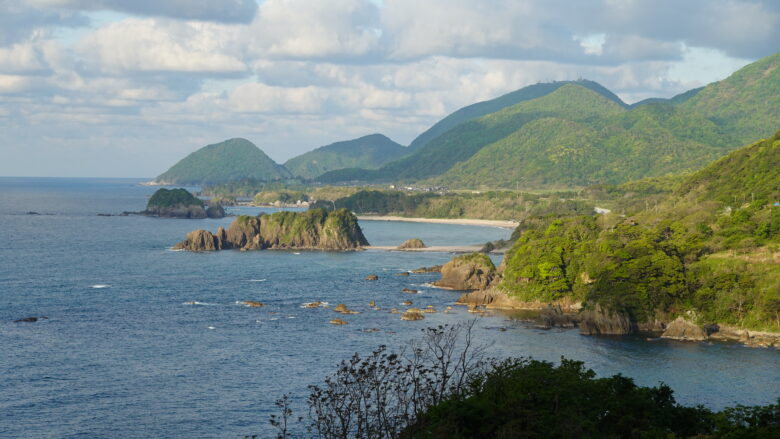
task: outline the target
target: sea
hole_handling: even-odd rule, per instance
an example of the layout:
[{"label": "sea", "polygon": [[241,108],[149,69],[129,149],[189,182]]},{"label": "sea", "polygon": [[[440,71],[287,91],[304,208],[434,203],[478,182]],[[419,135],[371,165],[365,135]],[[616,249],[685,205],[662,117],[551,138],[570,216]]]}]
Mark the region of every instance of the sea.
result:
[{"label": "sea", "polygon": [[[722,343],[688,343],[638,337],[583,337],[575,330],[541,330],[508,314],[478,317],[457,306],[452,313],[427,314],[425,320],[408,322],[387,311],[408,299],[421,308],[431,304],[440,311],[454,304],[460,293],[430,287],[438,274],[397,275],[407,270],[444,263],[454,256],[446,253],[277,251],[193,253],[170,250],[188,231],[229,225],[231,218],[194,220],[153,218],[141,216],[97,216],[142,210],[155,188],[141,185],[134,179],[0,178],[0,438],[211,438],[274,437],[268,421],[276,399],[290,393],[297,415],[304,415],[308,386],[318,384],[352,353],[369,353],[381,344],[396,350],[427,327],[476,319],[476,337],[494,357],[528,357],[557,362],[563,357],[582,361],[600,376],[626,375],[642,385],[669,384],[680,403],[712,408],[773,403],[780,395],[780,351]],[[510,236],[511,231],[501,228],[419,223],[367,221],[360,224],[371,245],[396,245],[415,236],[429,245],[478,244]],[[341,302],[361,314],[343,316],[330,309]],[[253,214],[274,209],[234,207],[228,213]],[[330,308],[304,309],[302,304],[315,301],[329,302]],[[240,303],[247,300],[265,303],[263,308],[251,308]],[[34,323],[14,323],[16,319],[45,316]],[[328,323],[337,316],[349,322],[339,327]],[[378,281],[364,280],[371,273],[380,276]],[[374,300],[381,310],[370,310],[369,302]],[[418,294],[402,293],[403,288],[419,290]]]}]

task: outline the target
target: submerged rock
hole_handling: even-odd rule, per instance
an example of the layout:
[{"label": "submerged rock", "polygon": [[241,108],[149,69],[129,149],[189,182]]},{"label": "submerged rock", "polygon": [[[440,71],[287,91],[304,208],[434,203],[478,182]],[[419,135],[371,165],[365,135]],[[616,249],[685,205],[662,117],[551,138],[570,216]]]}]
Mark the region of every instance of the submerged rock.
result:
[{"label": "submerged rock", "polygon": [[266,306],[262,303],[257,301],[243,301],[242,304],[248,307],[262,307]]},{"label": "submerged rock", "polygon": [[433,284],[438,287],[457,290],[481,290],[487,288],[499,279],[494,265],[489,256],[481,253],[473,253],[471,254],[458,256],[443,266],[441,270],[442,278]]},{"label": "submerged rock", "polygon": [[707,335],[703,329],[697,325],[687,320],[680,316],[667,325],[666,329],[661,336],[661,338],[671,339],[685,341],[701,341],[706,339]]},{"label": "submerged rock", "polygon": [[401,291],[405,293],[416,294],[418,293],[418,290],[406,288],[403,288]]},{"label": "submerged rock", "polygon": [[337,318],[338,319],[333,319],[328,323],[335,325],[345,325],[349,323],[345,321]]},{"label": "submerged rock", "polygon": [[43,319],[48,319],[48,317],[43,316],[45,317],[28,317],[15,320],[14,319],[14,323],[31,323],[36,322]]},{"label": "submerged rock", "polygon": [[369,280],[378,280],[378,276],[376,275],[369,275],[364,279]]}]

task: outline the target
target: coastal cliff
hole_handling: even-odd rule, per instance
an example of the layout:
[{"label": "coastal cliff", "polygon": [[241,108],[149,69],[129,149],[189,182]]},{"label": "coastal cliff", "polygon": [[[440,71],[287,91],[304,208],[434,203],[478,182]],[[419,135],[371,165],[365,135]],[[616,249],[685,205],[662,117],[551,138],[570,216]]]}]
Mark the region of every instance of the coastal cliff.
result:
[{"label": "coastal cliff", "polygon": [[261,214],[255,217],[243,215],[236,218],[227,229],[220,227],[215,234],[205,230],[197,230],[189,233],[184,241],[177,244],[173,248],[191,251],[212,251],[228,249],[249,250],[279,249],[329,250],[334,251],[359,250],[368,243],[360,228],[356,216],[345,209],[330,212],[320,209],[315,209],[304,212],[293,212],[285,211],[272,214]]}]

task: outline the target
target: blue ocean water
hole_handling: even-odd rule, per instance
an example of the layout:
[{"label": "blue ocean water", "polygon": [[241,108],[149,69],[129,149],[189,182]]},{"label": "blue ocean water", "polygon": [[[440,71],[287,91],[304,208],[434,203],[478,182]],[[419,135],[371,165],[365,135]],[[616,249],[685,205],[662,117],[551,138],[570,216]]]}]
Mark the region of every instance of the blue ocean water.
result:
[{"label": "blue ocean water", "polygon": [[[0,380],[0,438],[90,438],[139,437],[236,438],[248,434],[270,435],[267,420],[276,398],[289,391],[300,408],[308,385],[317,383],[353,352],[367,352],[381,344],[398,347],[424,327],[474,318],[461,308],[453,314],[430,314],[424,321],[404,322],[386,310],[409,298],[418,306],[434,305],[438,310],[452,304],[460,293],[426,287],[437,275],[394,276],[400,271],[447,262],[452,255],[441,253],[405,253],[372,251],[348,253],[302,252],[223,252],[199,254],[167,250],[195,228],[216,229],[232,220],[180,220],[139,217],[101,217],[96,214],[142,210],[154,189],[137,185],[138,180],[84,179],[0,178]],[[780,396],[780,351],[747,348],[731,344],[691,344],[635,338],[584,337],[571,330],[540,331],[504,317],[482,317],[477,323],[479,338],[491,344],[491,355],[531,356],[556,362],[562,356],[581,360],[601,375],[621,373],[644,385],[670,384],[680,402],[718,408],[738,404],[766,404]],[[431,245],[476,244],[509,236],[509,230],[483,227],[370,221],[361,224],[370,243],[390,246],[416,236]],[[342,317],[329,309],[303,309],[300,304],[316,300],[344,304],[363,313]],[[267,306],[250,309],[235,302],[257,299]],[[48,316],[35,323],[12,323],[27,316]],[[327,324],[335,316],[350,321],[345,327]],[[367,307],[372,299],[384,310],[374,312]],[[421,290],[418,295],[400,293],[404,287]],[[379,282],[364,281],[367,274],[378,274]],[[252,213],[259,209],[235,208],[233,212]],[[367,328],[380,328],[379,332],[362,332]]]}]

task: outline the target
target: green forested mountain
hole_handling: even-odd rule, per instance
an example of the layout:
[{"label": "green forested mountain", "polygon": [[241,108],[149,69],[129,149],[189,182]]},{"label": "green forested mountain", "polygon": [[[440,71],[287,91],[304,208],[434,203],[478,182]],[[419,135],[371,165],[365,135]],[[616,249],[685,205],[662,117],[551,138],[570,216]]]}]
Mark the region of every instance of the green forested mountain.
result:
[{"label": "green forested mountain", "polygon": [[732,146],[742,145],[773,134],[772,130],[780,121],[780,52],[757,61],[744,67],[723,80],[709,85],[694,96],[679,105],[680,110],[697,112],[720,126],[728,144]]},{"label": "green forested mountain", "polygon": [[292,176],[283,166],[277,164],[255,145],[246,139],[234,138],[223,142],[206,146],[190,154],[154,180],[155,182],[173,184],[214,184],[249,179],[264,181],[278,180]]},{"label": "green forested mountain", "polygon": [[779,131],[774,136],[734,152],[676,183],[676,189],[648,203],[637,203],[620,209],[624,214],[558,216],[541,222],[520,225],[516,243],[507,254],[501,289],[524,300],[554,301],[566,297],[584,301],[589,309],[597,306],[627,316],[640,328],[686,313],[700,324],[727,324],[756,329],[780,330],[780,255],[777,251],[780,239],[780,136]]},{"label": "green forested mountain", "polygon": [[597,92],[621,105],[625,105],[620,98],[596,82],[584,80],[576,81],[559,81],[548,83],[542,83],[531,85],[490,100],[473,104],[462,108],[449,115],[415,138],[409,146],[411,151],[415,151],[435,138],[465,121],[499,111],[504,108],[529,100],[544,96],[567,84],[577,84]]},{"label": "green forested mountain", "polygon": [[694,170],[737,147],[772,133],[766,129],[780,124],[780,53],[748,65],[722,81],[666,99],[653,99],[627,106],[602,89],[586,82],[539,84],[493,100],[462,109],[440,122],[418,138],[415,153],[375,170],[349,169],[327,173],[321,177],[321,181],[420,181],[457,187],[532,188],[581,186],[596,183],[618,183],[640,178]]},{"label": "green forested mountain", "polygon": [[618,183],[641,178],[697,169],[725,153],[720,127],[696,113],[680,111],[670,104],[650,103],[633,109],[599,113],[587,118],[575,118],[563,116],[539,118],[500,140],[481,149],[468,160],[456,164],[444,174],[432,180],[438,183],[454,187],[563,187],[582,186],[597,183]]},{"label": "green forested mountain", "polygon": [[314,178],[328,171],[347,168],[355,168],[374,169],[388,162],[399,158],[409,152],[408,148],[404,147],[381,134],[372,134],[351,140],[338,142],[318,148],[288,160],[284,165],[293,175],[308,179]]},{"label": "green forested mountain", "polygon": [[594,87],[585,87],[576,83],[567,83],[555,88],[555,90],[539,98],[527,100],[481,117],[464,122],[438,136],[410,155],[385,165],[377,170],[363,172],[352,169],[327,173],[320,177],[321,181],[358,180],[418,180],[444,173],[457,163],[468,159],[485,146],[495,142],[511,134],[527,123],[543,117],[559,116],[568,119],[585,121],[601,114],[617,114],[624,110],[624,104],[591,89],[601,90]]}]

